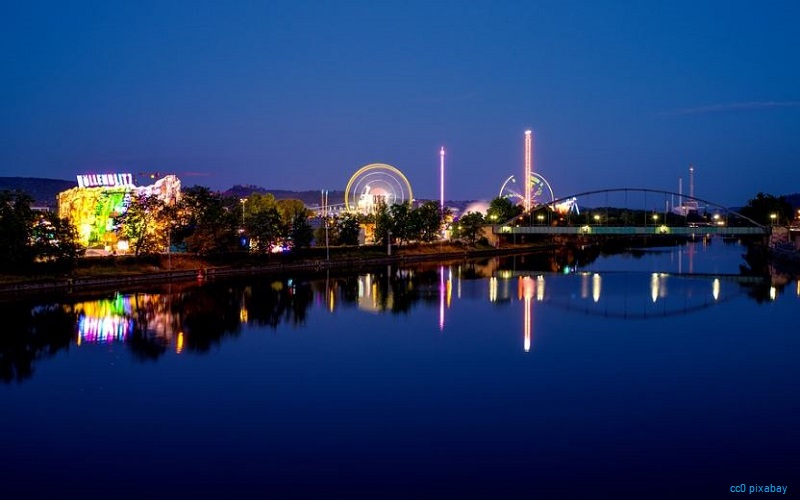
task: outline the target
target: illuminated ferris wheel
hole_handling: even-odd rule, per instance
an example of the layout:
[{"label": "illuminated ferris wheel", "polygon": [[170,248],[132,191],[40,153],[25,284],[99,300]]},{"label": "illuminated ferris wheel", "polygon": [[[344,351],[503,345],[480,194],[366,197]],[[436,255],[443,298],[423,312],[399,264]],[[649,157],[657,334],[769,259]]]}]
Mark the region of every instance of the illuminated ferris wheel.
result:
[{"label": "illuminated ferris wheel", "polygon": [[373,213],[381,203],[390,206],[396,204],[400,204],[413,199],[412,191],[409,181],[401,171],[391,165],[380,163],[373,163],[360,168],[350,179],[345,190],[345,207],[347,211],[356,212],[367,214]]},{"label": "illuminated ferris wheel", "polygon": [[[553,191],[549,183],[544,177],[537,173],[531,171],[530,175],[531,191],[531,206],[535,206],[552,203],[555,199]],[[508,199],[517,204],[524,202],[524,195],[518,192],[516,186],[516,179],[513,174],[505,180],[500,189],[499,197]],[[524,187],[520,185],[519,188],[524,190]]]}]

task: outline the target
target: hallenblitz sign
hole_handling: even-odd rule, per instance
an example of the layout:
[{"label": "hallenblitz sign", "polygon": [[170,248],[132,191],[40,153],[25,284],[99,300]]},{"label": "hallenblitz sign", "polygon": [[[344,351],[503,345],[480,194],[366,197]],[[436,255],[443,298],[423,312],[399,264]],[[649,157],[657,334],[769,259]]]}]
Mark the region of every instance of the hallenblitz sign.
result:
[{"label": "hallenblitz sign", "polygon": [[95,174],[77,175],[78,184],[80,188],[97,187],[120,187],[133,186],[133,175],[129,173],[119,173],[115,174]]}]

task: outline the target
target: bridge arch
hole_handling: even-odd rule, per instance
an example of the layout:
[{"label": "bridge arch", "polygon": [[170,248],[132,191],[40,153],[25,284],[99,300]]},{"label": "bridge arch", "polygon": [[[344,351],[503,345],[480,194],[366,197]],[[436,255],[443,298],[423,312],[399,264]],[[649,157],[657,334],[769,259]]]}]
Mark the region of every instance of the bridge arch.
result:
[{"label": "bridge arch", "polygon": [[[631,192],[638,193],[677,196],[704,204],[721,210],[729,214],[733,214],[738,217],[747,221],[756,227],[762,229],[765,233],[769,233],[769,227],[763,225],[744,215],[725,206],[709,200],[672,191],[647,188],[609,188],[580,192],[557,198],[550,202],[541,204],[533,208],[532,211],[546,207],[554,211],[556,205],[565,201],[584,196],[588,196],[600,194],[617,193],[622,192],[626,193]],[[510,219],[507,223],[514,219]]]}]

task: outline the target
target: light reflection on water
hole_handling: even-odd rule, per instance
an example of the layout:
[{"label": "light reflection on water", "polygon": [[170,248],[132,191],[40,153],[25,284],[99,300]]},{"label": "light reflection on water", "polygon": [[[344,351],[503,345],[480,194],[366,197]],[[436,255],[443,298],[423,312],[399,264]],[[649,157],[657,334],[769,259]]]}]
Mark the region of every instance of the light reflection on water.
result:
[{"label": "light reflection on water", "polygon": [[[759,279],[730,277],[692,277],[671,276],[665,273],[605,273],[580,272],[567,275],[521,275],[516,277],[500,272],[501,278],[494,276],[486,280],[488,302],[522,302],[524,349],[527,353],[531,347],[531,314],[535,303],[541,303],[538,307],[554,308],[608,317],[635,318],[687,314],[746,293],[741,283],[757,283]],[[171,307],[171,295],[154,293],[118,294],[111,298],[62,305],[63,309],[77,314],[77,333],[75,343],[79,346],[90,343],[128,342],[134,330],[149,341],[169,346],[179,354],[183,349],[184,311]],[[409,271],[400,276],[401,286],[378,287],[381,277],[374,274],[357,275],[358,297],[356,305],[359,311],[377,314],[391,312],[399,295],[413,294],[418,286],[426,294],[434,292],[429,285],[415,281],[415,272]],[[346,283],[329,279],[322,285],[312,282],[313,304],[322,305],[327,313],[334,314],[350,294],[345,288]],[[438,268],[438,329],[445,332],[447,312],[452,306],[453,275],[460,277],[463,270],[459,265]],[[239,324],[248,325],[256,316],[249,309],[262,306],[247,300],[252,294],[252,287],[246,285],[230,297],[237,302]],[[275,290],[287,289],[291,298],[295,285],[287,281],[271,281],[270,287]],[[769,286],[769,298],[776,300],[777,287]],[[422,300],[417,294],[403,302]],[[304,309],[312,304],[300,304]]]},{"label": "light reflection on water", "polygon": [[[376,272],[344,277],[327,276],[323,279],[299,280],[291,278],[269,279],[255,284],[243,282],[218,283],[200,287],[190,284],[159,292],[135,293],[116,293],[109,297],[32,308],[32,317],[43,310],[51,317],[56,309],[75,322],[74,343],[78,346],[94,343],[129,343],[134,339],[138,349],[147,349],[147,357],[158,357],[168,350],[178,353],[204,350],[228,334],[238,335],[242,326],[265,325],[275,328],[285,322],[303,326],[310,311],[335,315],[340,308],[354,308],[372,314],[399,313],[408,314],[418,303],[438,305],[437,330],[448,332],[447,319],[454,302],[461,302],[462,281],[482,284],[463,300],[480,300],[499,306],[520,302],[523,351],[530,352],[533,341],[533,309],[566,311],[607,318],[640,319],[690,314],[745,295],[760,301],[775,301],[789,282],[772,277],[738,274],[743,248],[737,245],[711,246],[706,240],[696,244],[608,256],[580,263],[571,256],[564,260],[518,257],[404,269],[389,266]],[[701,269],[703,273],[683,274],[684,267]],[[800,283],[798,279],[795,294],[800,298]],[[215,320],[207,322],[204,317],[211,315]],[[702,256],[702,263],[693,260]]]},{"label": "light reflection on water", "polygon": [[[796,470],[800,442],[790,410],[797,407],[797,337],[776,326],[793,324],[800,299],[800,281],[776,275],[741,272],[741,247],[714,244],[704,248],[683,247],[588,259],[580,255],[535,256],[381,269],[354,275],[272,277],[180,285],[44,304],[22,302],[3,305],[8,327],[0,345],[0,369],[7,384],[4,442],[12,449],[27,450],[0,477],[15,492],[37,464],[62,475],[47,484],[72,484],[68,457],[103,455],[113,441],[115,459],[130,462],[146,455],[152,463],[152,483],[185,493],[201,491],[213,496],[280,495],[310,489],[318,497],[333,491],[380,497],[383,490],[364,491],[353,485],[392,485],[409,497],[425,496],[425,485],[472,484],[488,499],[501,482],[516,491],[553,493],[561,483],[578,488],[588,477],[613,496],[613,488],[628,483],[641,497],[656,498],[649,486],[702,470],[688,483],[705,493],[725,487],[732,476],[775,474],[775,481],[788,481],[787,470]],[[118,423],[117,429],[83,428],[84,412],[71,406],[92,408]],[[124,481],[125,477],[110,470],[107,481]]]}]

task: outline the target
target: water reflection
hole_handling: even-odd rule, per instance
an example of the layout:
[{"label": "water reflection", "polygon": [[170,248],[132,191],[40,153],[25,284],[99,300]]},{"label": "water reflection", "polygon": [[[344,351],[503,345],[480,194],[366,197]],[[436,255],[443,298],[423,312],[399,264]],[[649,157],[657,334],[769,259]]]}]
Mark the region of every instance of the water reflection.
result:
[{"label": "water reflection", "polygon": [[[97,297],[77,297],[45,304],[28,301],[0,304],[7,326],[0,340],[0,375],[5,382],[22,381],[31,378],[35,364],[73,346],[82,349],[94,345],[121,344],[139,360],[155,360],[170,352],[182,355],[204,353],[228,337],[237,337],[247,325],[275,329],[284,324],[302,328],[312,312],[333,315],[346,308],[373,314],[408,314],[416,307],[429,308],[438,319],[431,321],[431,329],[444,332],[455,301],[482,300],[499,309],[520,312],[523,351],[532,351],[537,316],[533,311],[564,310],[613,318],[636,319],[687,314],[745,295],[758,301],[775,301],[791,281],[781,275],[769,275],[769,269],[751,255],[738,274],[698,275],[584,270],[600,256],[596,250],[567,249],[552,253],[402,268],[387,267],[356,275],[272,278],[179,285]],[[687,249],[653,250],[669,257],[694,255]],[[800,299],[800,280],[795,281],[796,294]],[[482,285],[461,287],[466,280]]]}]

